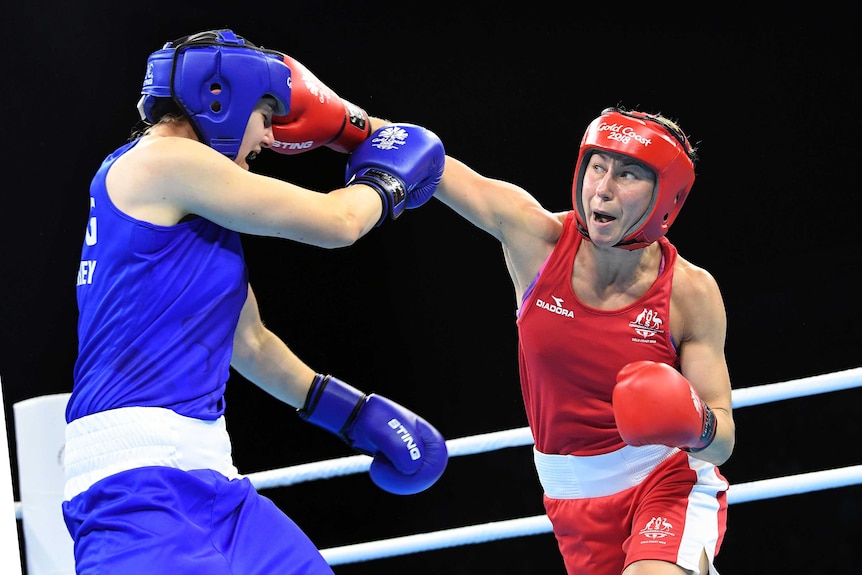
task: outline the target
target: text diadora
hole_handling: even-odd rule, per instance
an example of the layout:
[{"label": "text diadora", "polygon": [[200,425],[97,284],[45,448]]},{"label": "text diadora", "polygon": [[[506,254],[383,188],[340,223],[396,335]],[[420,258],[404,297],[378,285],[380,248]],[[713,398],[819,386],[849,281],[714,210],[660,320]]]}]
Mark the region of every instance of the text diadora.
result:
[{"label": "text diadora", "polygon": [[537,297],[536,302],[536,306],[544,309],[556,314],[561,315],[572,318],[574,318],[574,314],[571,310],[564,308],[560,305],[550,304]]}]

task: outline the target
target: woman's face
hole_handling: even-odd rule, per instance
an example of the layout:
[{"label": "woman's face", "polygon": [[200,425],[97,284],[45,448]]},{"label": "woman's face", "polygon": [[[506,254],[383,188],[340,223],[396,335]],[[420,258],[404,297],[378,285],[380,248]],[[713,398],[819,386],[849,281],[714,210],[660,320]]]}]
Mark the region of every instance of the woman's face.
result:
[{"label": "woman's face", "polygon": [[613,246],[620,242],[640,220],[648,208],[652,199],[656,178],[652,169],[628,156],[606,152],[595,152],[590,156],[584,175],[581,199],[590,240],[598,246]]},{"label": "woman's face", "polygon": [[249,169],[249,162],[256,158],[263,148],[269,148],[274,141],[272,129],[272,117],[277,104],[271,97],[263,97],[257,104],[249,118],[240,148],[235,160],[238,165],[247,170]]}]

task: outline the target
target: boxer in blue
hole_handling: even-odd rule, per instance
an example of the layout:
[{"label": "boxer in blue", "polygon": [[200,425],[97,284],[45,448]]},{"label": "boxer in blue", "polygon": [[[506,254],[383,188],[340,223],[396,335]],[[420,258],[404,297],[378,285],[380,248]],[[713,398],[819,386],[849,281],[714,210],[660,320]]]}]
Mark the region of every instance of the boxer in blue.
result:
[{"label": "boxer in blue", "polygon": [[[278,399],[297,408],[300,417],[337,435],[359,452],[373,456],[370,477],[381,488],[396,494],[414,494],[432,486],[446,468],[447,452],[443,436],[420,416],[382,396],[364,393],[334,377],[317,373],[263,324],[244,260],[240,234],[280,237],[326,248],[348,246],[384,221],[427,202],[442,177],[445,151],[435,134],[416,125],[383,123],[321,86],[329,97],[311,104],[304,84],[292,95],[292,72],[283,54],[256,46],[229,30],[214,30],[181,38],[149,56],[139,107],[143,124],[130,141],[109,155],[96,173],[90,188],[90,210],[77,281],[79,353],[74,370],[74,387],[67,409],[64,519],[74,541],[77,574],[332,574],[316,547],[292,520],[264,497],[234,468],[226,426],[224,393],[230,367]],[[249,171],[249,164],[264,148],[297,146],[306,149],[319,144],[350,153],[344,187],[323,194]],[[273,116],[317,126],[312,141],[275,143],[272,127]]]}]

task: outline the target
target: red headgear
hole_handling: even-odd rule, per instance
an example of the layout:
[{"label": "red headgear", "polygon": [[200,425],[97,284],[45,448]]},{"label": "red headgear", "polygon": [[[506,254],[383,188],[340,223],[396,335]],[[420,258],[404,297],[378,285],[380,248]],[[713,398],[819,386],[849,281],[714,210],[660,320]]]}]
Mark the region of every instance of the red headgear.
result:
[{"label": "red headgear", "polygon": [[583,137],[576,166],[573,187],[573,203],[579,230],[583,236],[589,239],[581,194],[584,175],[590,155],[595,151],[606,151],[631,157],[650,167],[656,173],[656,183],[651,203],[642,217],[616,246],[630,250],[646,247],[666,234],[679,212],[694,182],[695,177],[692,149],[684,134],[675,132],[647,113],[608,108],[589,125]]}]

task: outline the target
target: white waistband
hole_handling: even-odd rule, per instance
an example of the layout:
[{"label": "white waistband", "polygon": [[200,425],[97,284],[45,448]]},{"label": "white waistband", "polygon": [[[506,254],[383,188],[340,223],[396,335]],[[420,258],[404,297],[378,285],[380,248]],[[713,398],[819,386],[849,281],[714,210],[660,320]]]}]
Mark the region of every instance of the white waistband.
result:
[{"label": "white waistband", "polygon": [[534,460],[539,479],[545,493],[549,497],[557,499],[574,499],[600,497],[615,494],[637,485],[654,469],[662,462],[680,450],[660,445],[649,445],[640,447],[626,446],[614,452],[593,456],[579,456],[541,453],[534,448]]},{"label": "white waistband", "polygon": [[185,417],[169,409],[153,407],[128,407],[92,414],[76,420],[66,425],[66,443],[64,451],[65,484],[64,497],[69,500],[103,478],[125,470],[148,466],[165,466],[184,470],[211,469],[233,479],[240,476],[232,461],[230,437],[227,432],[224,417],[211,421]]}]

